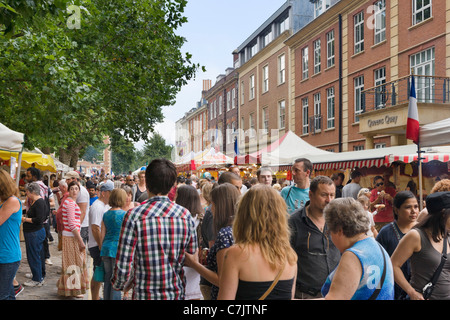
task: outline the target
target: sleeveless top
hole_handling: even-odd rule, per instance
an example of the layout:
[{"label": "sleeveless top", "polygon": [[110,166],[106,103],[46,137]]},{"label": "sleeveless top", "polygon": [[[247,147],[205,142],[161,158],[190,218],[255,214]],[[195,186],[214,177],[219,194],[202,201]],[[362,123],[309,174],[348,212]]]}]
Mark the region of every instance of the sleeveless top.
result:
[{"label": "sleeveless top", "polygon": [[[411,279],[410,284],[415,290],[422,293],[423,288],[431,279],[435,271],[440,264],[442,252],[438,252],[432,245],[427,235],[423,230],[416,228],[420,235],[421,241],[421,250],[418,252],[414,252],[410,259],[411,263]],[[450,300],[450,262],[448,259],[444,265],[433,292],[429,299],[432,300]]]},{"label": "sleeveless top", "polygon": [[[381,285],[381,290],[375,300],[393,300],[394,296],[394,281],[393,270],[390,258],[386,251],[379,245],[373,237],[370,237],[357,242],[350,248],[346,250],[355,254],[358,258],[362,267],[362,273],[359,285],[351,300],[368,300],[372,295],[376,289],[380,287],[380,282],[384,268],[386,268],[386,272],[384,281]],[[322,295],[325,297],[328,293],[337,268],[327,277],[325,284],[322,286]],[[384,254],[385,266],[383,260],[383,256]]]},{"label": "sleeveless top", "polygon": [[[238,287],[235,300],[258,300],[269,288],[272,284],[272,281],[255,282],[239,280]],[[279,280],[277,284],[266,298],[266,300],[292,300],[292,290],[293,286],[294,278],[286,280]]]},{"label": "sleeveless top", "polygon": [[121,228],[124,217],[126,213],[124,210],[109,210],[103,214],[103,223],[105,224],[106,232],[105,237],[102,244],[101,254],[99,255],[110,257],[116,257],[117,249],[120,236]]},{"label": "sleeveless top", "polygon": [[[9,263],[20,261],[22,257],[21,253],[20,240],[20,226],[22,218],[22,202],[16,197],[20,204],[19,210],[11,215],[0,227],[0,263],[4,264]],[[0,208],[4,205],[2,204]]]}]

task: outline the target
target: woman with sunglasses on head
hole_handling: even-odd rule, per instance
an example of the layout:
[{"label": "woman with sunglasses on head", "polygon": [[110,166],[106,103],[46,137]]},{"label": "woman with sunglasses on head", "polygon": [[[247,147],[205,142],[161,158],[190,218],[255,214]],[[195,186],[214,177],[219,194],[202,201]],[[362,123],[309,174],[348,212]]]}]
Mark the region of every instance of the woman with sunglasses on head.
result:
[{"label": "woman with sunglasses on head", "polygon": [[377,214],[374,215],[375,227],[377,230],[379,232],[383,226],[393,221],[394,221],[393,208],[392,206],[394,197],[395,197],[396,193],[395,189],[391,187],[385,185],[384,180],[382,176],[375,176],[374,181],[374,188],[371,192],[370,203],[370,207],[372,211],[377,210]]}]

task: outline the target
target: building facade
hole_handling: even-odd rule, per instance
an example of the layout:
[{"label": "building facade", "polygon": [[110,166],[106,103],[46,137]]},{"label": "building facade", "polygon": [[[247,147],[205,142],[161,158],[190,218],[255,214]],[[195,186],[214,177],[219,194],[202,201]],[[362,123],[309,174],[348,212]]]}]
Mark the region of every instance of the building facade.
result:
[{"label": "building facade", "polygon": [[408,109],[410,74],[414,74],[417,93],[420,125],[426,124],[450,116],[448,93],[450,58],[450,4],[446,1],[410,1],[362,0],[348,1],[342,0],[331,5],[321,14],[285,42],[290,49],[292,59],[291,88],[295,110],[292,114],[291,122],[295,123],[295,132],[310,144],[323,149],[336,152],[388,147],[410,143],[405,136]]},{"label": "building facade", "polygon": [[289,114],[293,112],[290,93],[291,52],[284,42],[295,32],[312,20],[314,16],[314,5],[308,0],[298,0],[296,1],[288,1],[282,6],[233,52],[237,57],[235,63],[239,76],[239,135],[238,142],[240,154],[247,154],[257,151],[277,139],[287,131],[293,129]]},{"label": "building facade", "polygon": [[196,107],[186,112],[184,116],[175,123],[175,144],[174,153],[171,159],[175,162],[179,161],[184,156],[192,152],[197,153],[204,150],[210,143],[208,139],[208,105],[205,96],[206,92],[211,88],[211,80],[203,80],[203,88],[201,100],[197,103]]},{"label": "building facade", "polygon": [[238,119],[238,74],[235,69],[230,67],[226,69],[226,73],[218,76],[214,85],[210,89],[205,92],[205,97],[208,107],[208,139],[210,146],[230,157],[234,157],[234,133],[238,128],[239,124]]}]

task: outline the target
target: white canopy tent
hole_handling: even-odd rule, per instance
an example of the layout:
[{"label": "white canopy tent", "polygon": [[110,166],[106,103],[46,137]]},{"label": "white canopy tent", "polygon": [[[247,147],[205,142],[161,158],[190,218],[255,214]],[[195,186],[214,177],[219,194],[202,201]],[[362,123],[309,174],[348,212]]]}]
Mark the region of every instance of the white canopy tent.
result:
[{"label": "white canopy tent", "polygon": [[436,122],[430,123],[421,127],[420,126],[419,139],[420,147],[424,147],[437,146],[443,145],[450,144],[450,118],[445,119]]},{"label": "white canopy tent", "polygon": [[[1,123],[0,124],[0,150],[12,152],[19,152],[19,158],[16,163],[18,163],[18,167],[16,173],[16,180],[17,186],[19,183],[20,175],[20,171],[21,161],[23,149],[25,134],[10,129]],[[13,166],[13,164],[11,161],[10,165]]]}]

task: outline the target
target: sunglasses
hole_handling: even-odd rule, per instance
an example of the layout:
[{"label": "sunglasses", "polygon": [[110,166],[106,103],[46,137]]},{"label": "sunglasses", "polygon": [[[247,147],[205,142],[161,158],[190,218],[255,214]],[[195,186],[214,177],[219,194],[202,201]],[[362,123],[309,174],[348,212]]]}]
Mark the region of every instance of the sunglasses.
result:
[{"label": "sunglasses", "polygon": [[382,182],[379,183],[378,184],[377,182],[376,187],[382,186],[385,184]]}]

